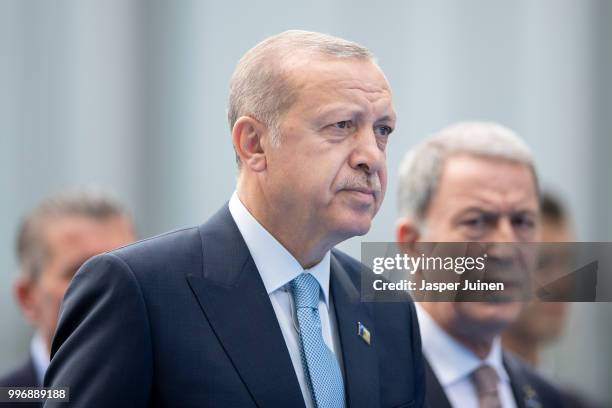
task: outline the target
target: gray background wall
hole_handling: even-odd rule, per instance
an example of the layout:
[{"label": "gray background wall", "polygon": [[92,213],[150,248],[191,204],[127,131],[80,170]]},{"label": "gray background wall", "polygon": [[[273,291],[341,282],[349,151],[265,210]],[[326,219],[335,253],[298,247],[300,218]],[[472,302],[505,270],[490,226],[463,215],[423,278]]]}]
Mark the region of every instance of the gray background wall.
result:
[{"label": "gray background wall", "polygon": [[[327,32],[363,43],[375,52],[393,88],[399,121],[388,151],[390,186],[387,198],[370,233],[340,246],[357,257],[361,240],[393,240],[396,170],[403,153],[418,140],[453,121],[465,119],[496,120],[518,131],[534,149],[543,183],[563,195],[573,211],[581,241],[612,240],[611,129],[612,123],[612,2],[607,0],[437,0],[378,3],[352,0],[275,2],[238,0],[233,2],[114,0],[0,0],[0,261],[0,371],[17,362],[27,350],[29,331],[13,304],[9,287],[16,268],[13,247],[15,229],[22,214],[48,193],[74,185],[93,184],[114,192],[133,210],[142,237],[175,227],[202,222],[227,200],[234,188],[235,169],[225,114],[228,80],[239,57],[259,40],[286,29],[297,28]],[[612,308],[609,304],[585,305],[574,305],[565,337],[546,352],[545,370],[552,376],[584,390],[601,399],[610,401]]]}]

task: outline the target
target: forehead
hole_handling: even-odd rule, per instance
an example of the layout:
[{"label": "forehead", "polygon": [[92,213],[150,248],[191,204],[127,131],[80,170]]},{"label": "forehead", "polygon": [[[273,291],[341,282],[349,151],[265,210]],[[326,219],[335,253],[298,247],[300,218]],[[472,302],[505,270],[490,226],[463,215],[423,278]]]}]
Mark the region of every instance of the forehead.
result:
[{"label": "forehead", "polygon": [[78,216],[69,216],[47,221],[44,226],[44,231],[45,241],[51,256],[81,252],[85,254],[89,252],[96,253],[102,252],[122,245],[132,239],[132,230],[129,221],[123,217],[117,216],[102,220],[95,220],[90,218]]},{"label": "forehead", "polygon": [[322,98],[336,98],[342,94],[361,97],[370,102],[388,98],[390,103],[391,93],[387,80],[378,66],[366,59],[347,59],[314,57],[301,55],[290,60],[285,68],[289,81],[297,92],[299,101],[305,102],[311,97]]},{"label": "forehead", "polygon": [[499,210],[536,209],[538,205],[537,195],[534,177],[532,170],[528,165],[508,160],[470,155],[455,155],[446,159],[443,165],[434,199],[439,202],[457,209],[472,205],[492,210]]}]

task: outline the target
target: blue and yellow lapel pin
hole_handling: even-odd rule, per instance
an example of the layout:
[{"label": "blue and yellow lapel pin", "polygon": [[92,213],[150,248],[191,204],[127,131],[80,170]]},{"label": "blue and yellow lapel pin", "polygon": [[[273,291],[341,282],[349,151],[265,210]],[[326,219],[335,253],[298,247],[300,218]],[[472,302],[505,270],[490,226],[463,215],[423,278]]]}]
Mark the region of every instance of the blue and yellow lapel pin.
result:
[{"label": "blue and yellow lapel pin", "polygon": [[371,343],[371,336],[370,332],[361,322],[357,322],[358,329],[357,334],[366,344],[370,345]]},{"label": "blue and yellow lapel pin", "polygon": [[525,406],[528,408],[542,408],[542,405],[535,390],[528,384],[523,387],[524,397]]}]

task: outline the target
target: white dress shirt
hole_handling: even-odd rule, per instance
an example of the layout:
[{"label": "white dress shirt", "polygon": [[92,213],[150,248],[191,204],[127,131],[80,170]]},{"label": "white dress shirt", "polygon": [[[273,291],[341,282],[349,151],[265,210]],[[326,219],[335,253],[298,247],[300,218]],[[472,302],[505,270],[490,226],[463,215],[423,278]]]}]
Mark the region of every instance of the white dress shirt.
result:
[{"label": "white dress shirt", "polygon": [[42,337],[38,334],[35,334],[31,341],[30,347],[30,351],[33,362],[34,368],[37,376],[38,384],[42,385],[43,383],[44,375],[50,363],[50,357],[49,352]]},{"label": "white dress shirt", "polygon": [[311,273],[317,280],[321,288],[319,304],[319,313],[321,321],[323,338],[326,344],[335,355],[342,371],[340,347],[334,310],[329,291],[330,269],[330,252],[328,251],[320,262],[311,268],[304,270],[296,259],[257,221],[240,200],[235,191],[229,202],[229,210],[248,248],[258,270],[268,294],[281,329],[304,399],[307,408],[314,407],[311,394],[305,374],[301,358],[298,324],[289,283],[302,273]]},{"label": "white dress shirt", "polygon": [[475,387],[471,379],[471,375],[476,368],[483,364],[489,365],[495,369],[499,377],[498,393],[503,408],[517,408],[513,395],[508,374],[504,367],[502,358],[501,341],[499,337],[494,340],[491,351],[485,359],[481,359],[475,354],[460,343],[443,330],[431,316],[417,302],[416,306],[423,347],[423,352],[442,387],[452,407],[471,408],[479,408],[478,399]]}]

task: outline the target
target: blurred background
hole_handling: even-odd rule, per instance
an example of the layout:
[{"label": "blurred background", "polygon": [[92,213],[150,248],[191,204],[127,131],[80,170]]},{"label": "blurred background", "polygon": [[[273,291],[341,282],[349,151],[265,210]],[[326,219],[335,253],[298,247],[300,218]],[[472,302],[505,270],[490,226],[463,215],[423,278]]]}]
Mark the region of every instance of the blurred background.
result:
[{"label": "blurred background", "polygon": [[[497,121],[517,131],[534,150],[542,184],[565,198],[581,241],[612,241],[612,135],[612,0],[436,0],[377,3],[357,0],[272,2],[236,0],[232,2],[115,0],[0,0],[0,279],[0,372],[18,362],[28,350],[30,332],[12,300],[11,284],[16,272],[14,235],[20,218],[46,195],[61,189],[93,185],[112,192],[132,210],[141,238],[181,226],[201,223],[226,202],[233,190],[236,172],[226,117],[228,82],[236,62],[248,49],[267,36],[292,28],[325,32],[362,43],[375,53],[392,86],[399,122],[387,151],[390,175],[388,196],[369,234],[344,243],[340,247],[359,258],[361,241],[393,241],[397,168],[404,152],[421,138],[456,120],[481,119]],[[601,401],[612,403],[611,304],[573,304],[564,337],[546,350],[543,369],[549,377],[579,389]]]}]

